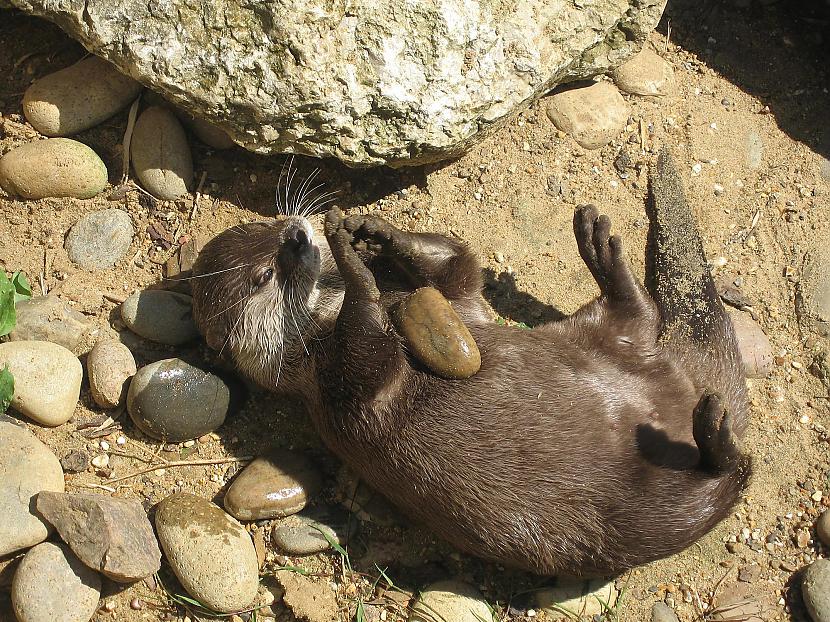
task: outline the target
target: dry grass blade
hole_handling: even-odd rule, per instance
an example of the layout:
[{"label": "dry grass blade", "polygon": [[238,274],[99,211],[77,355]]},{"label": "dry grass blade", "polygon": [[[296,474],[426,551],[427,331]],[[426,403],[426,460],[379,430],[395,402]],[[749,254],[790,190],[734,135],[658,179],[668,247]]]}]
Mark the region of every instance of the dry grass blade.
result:
[{"label": "dry grass blade", "polygon": [[253,460],[255,456],[245,456],[237,458],[211,459],[179,461],[171,461],[160,464],[150,466],[120,477],[109,480],[109,483],[114,483],[133,478],[158,469],[163,469],[194,466],[206,466],[219,464],[240,463],[249,462]]},{"label": "dry grass blade", "polygon": [[121,184],[126,183],[129,177],[130,153],[130,145],[139,106],[142,98],[140,94],[133,103],[130,109],[126,128],[123,141],[122,166],[122,171]]}]

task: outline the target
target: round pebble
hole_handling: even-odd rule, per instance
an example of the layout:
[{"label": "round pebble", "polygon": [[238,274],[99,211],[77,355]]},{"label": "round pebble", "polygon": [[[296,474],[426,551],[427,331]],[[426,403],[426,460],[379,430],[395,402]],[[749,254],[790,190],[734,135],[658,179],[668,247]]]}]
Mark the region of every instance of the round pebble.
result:
[{"label": "round pebble", "polygon": [[285,554],[294,555],[309,555],[318,553],[328,550],[330,546],[329,542],[322,532],[326,534],[334,541],[343,546],[347,544],[350,538],[354,536],[358,526],[358,521],[347,514],[334,509],[316,508],[314,510],[290,516],[276,524],[272,534],[272,543]]},{"label": "round pebble", "polygon": [[773,368],[773,356],[772,347],[768,338],[759,325],[746,313],[729,308],[728,313],[732,321],[745,375],[749,378],[766,378]]},{"label": "round pebble", "polygon": [[136,292],[125,300],[120,309],[122,319],[130,330],[147,339],[168,345],[180,345],[197,338],[199,334],[192,317],[192,299],[188,295],[162,290],[145,290]]},{"label": "round pebble", "polygon": [[802,591],[804,602],[813,622],[830,622],[830,559],[818,559],[809,566],[804,573],[802,581]]},{"label": "round pebble", "polygon": [[107,169],[103,162],[92,149],[82,143],[67,138],[52,138],[24,144],[15,148],[0,158],[0,186],[10,194],[27,199],[39,199],[49,197],[72,197],[82,199],[94,197],[106,187],[108,176]]},{"label": "round pebble", "polygon": [[205,120],[185,114],[180,117],[187,126],[200,141],[216,150],[225,150],[237,145],[224,130],[217,126]]},{"label": "round pebble", "polygon": [[0,344],[0,369],[7,364],[15,382],[14,395],[11,404],[14,409],[41,424],[48,426],[58,426],[69,420],[75,409],[79,397],[83,371],[80,361],[72,352],[57,344],[43,341],[13,341]]},{"label": "round pebble", "polygon": [[97,573],[80,562],[66,545],[47,542],[38,545],[30,550],[23,559],[14,577],[11,594],[14,611],[19,622],[88,622],[96,611],[100,597],[101,579]]},{"label": "round pebble", "polygon": [[546,610],[552,615],[561,615],[562,609],[573,612],[588,618],[604,614],[608,608],[613,608],[617,598],[617,591],[613,583],[600,580],[559,579],[555,587],[537,591],[536,598],[539,607]]},{"label": "round pebble", "polygon": [[807,327],[826,337],[830,337],[830,239],[822,239],[815,244],[805,258],[797,290],[796,307],[800,321]]},{"label": "round pebble", "polygon": [[113,208],[85,214],[70,230],[65,245],[70,260],[81,267],[91,270],[110,269],[129,249],[134,235],[134,229],[129,214],[122,210]]},{"label": "round pebble", "polygon": [[322,478],[317,468],[306,456],[288,450],[275,448],[252,462],[234,479],[224,498],[225,509],[238,519],[247,521],[271,518],[280,518],[299,512],[319,491],[322,485]]},{"label": "round pebble", "polygon": [[223,423],[228,410],[230,394],[228,388],[220,378],[178,359],[164,359],[139,369],[131,381],[127,396],[127,407],[131,418],[137,427],[151,437],[170,442],[180,442],[199,437],[215,430]]},{"label": "round pebble", "polygon": [[115,408],[125,402],[130,378],[135,375],[137,369],[135,360],[129,349],[123,344],[115,340],[109,339],[99,341],[92,350],[87,359],[87,369],[92,397],[99,406],[106,409]]},{"label": "round pebble", "polygon": [[95,126],[116,114],[136,98],[143,88],[141,84],[120,72],[110,63],[96,56],[90,56],[72,65],[37,80],[26,91],[23,98],[23,111],[26,118],[36,130],[47,136],[70,136]]},{"label": "round pebble", "polygon": [[825,546],[830,547],[830,510],[825,510],[818,519],[816,523],[816,532],[819,539]]},{"label": "round pebble", "polygon": [[644,47],[641,51],[615,70],[613,74],[613,78],[615,83],[621,91],[631,94],[643,96],[667,96],[675,91],[675,81],[673,69],[669,63],[648,47]]},{"label": "round pebble", "polygon": [[16,318],[15,329],[8,335],[11,341],[47,341],[61,345],[76,354],[80,354],[79,348],[84,338],[94,325],[89,318],[65,304],[55,295],[35,296],[28,300],[23,300],[15,304]]},{"label": "round pebble", "polygon": [[651,618],[652,622],[679,622],[678,616],[671,607],[661,602],[656,602],[652,608],[652,616]]},{"label": "round pebble", "polygon": [[481,594],[474,586],[460,581],[447,580],[431,584],[422,591],[412,608],[408,622],[442,622],[446,621],[461,622],[479,622],[493,619],[488,605]]},{"label": "round pebble", "polygon": [[144,111],[139,117],[135,125],[131,145],[131,157],[136,174],[143,187],[157,198],[164,200],[173,200],[188,193],[193,179],[193,169],[192,156],[185,132],[175,115],[163,106],[152,106]]},{"label": "round pebble", "polygon": [[46,490],[64,492],[64,478],[58,459],[47,446],[34,436],[25,426],[8,416],[0,415],[0,506],[2,513],[0,524],[0,557],[18,550],[33,546],[45,540],[52,528],[33,512],[34,499],[39,492]]},{"label": "round pebble", "polygon": [[231,612],[241,610],[249,606],[258,593],[258,563],[255,549],[251,538],[242,525],[215,505],[202,498],[184,493],[178,493],[166,498],[158,505],[155,518],[158,537],[167,560],[184,588],[195,598],[212,609],[221,612]]},{"label": "round pebble", "polygon": [[585,149],[597,149],[607,144],[623,131],[629,116],[629,107],[615,86],[609,82],[601,81],[583,87],[567,88],[550,96],[547,111],[548,116],[559,130],[569,135]]}]

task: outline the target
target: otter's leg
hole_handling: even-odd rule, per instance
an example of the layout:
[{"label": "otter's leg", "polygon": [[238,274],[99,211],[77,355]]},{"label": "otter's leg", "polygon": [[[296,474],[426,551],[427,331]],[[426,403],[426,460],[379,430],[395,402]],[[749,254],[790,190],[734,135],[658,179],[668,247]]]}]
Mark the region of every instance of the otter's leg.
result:
[{"label": "otter's leg", "polygon": [[354,235],[356,248],[365,249],[385,255],[395,260],[417,286],[427,285],[435,287],[449,300],[479,299],[482,287],[481,269],[478,260],[465,244],[441,235],[425,233],[413,233],[402,231],[382,218],[372,215],[353,215],[345,219],[344,227]]},{"label": "otter's leg", "polygon": [[693,420],[693,435],[700,454],[700,467],[704,470],[717,474],[732,471],[742,458],[734,431],[734,421],[730,412],[725,409],[721,396],[716,393],[705,392],[694,409]]}]

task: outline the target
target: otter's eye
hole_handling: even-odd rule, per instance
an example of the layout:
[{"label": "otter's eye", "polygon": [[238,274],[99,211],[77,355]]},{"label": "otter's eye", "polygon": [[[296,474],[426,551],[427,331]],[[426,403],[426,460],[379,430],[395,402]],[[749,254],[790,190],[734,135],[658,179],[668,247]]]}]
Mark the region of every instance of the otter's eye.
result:
[{"label": "otter's eye", "polygon": [[272,268],[268,268],[261,273],[257,279],[255,283],[257,287],[261,287],[270,281],[273,276],[273,272],[274,272]]}]

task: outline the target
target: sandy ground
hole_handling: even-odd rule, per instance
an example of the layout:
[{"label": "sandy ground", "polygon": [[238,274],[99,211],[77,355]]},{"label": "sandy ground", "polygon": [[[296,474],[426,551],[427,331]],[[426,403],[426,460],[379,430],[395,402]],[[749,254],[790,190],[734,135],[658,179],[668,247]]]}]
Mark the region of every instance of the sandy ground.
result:
[{"label": "sandy ground", "polygon": [[[666,600],[684,621],[706,619],[729,595],[769,604],[766,620],[805,620],[798,572],[812,560],[829,552],[811,537],[814,518],[830,498],[828,389],[807,371],[816,340],[798,329],[793,298],[805,250],[830,232],[830,150],[828,76],[827,14],[781,4],[738,8],[728,2],[673,1],[650,43],[674,68],[678,86],[674,97],[652,100],[627,96],[632,110],[629,127],[615,142],[599,151],[586,151],[556,130],[546,116],[543,98],[457,161],[415,169],[354,171],[332,162],[295,159],[301,175],[318,167],[327,186],[340,191],[338,202],[345,210],[377,211],[406,228],[450,233],[470,242],[488,273],[487,297],[501,317],[532,324],[573,311],[597,293],[590,276],[578,256],[570,225],[575,204],[592,201],[611,217],[636,268],[642,271],[647,220],[644,209],[646,173],[661,142],[673,146],[717,277],[739,282],[773,345],[778,363],[768,379],[751,382],[752,422],[744,443],[755,459],[756,475],[737,512],[687,552],[635,570],[617,581],[628,588],[613,616],[622,621],[648,620],[653,602]],[[115,299],[161,280],[161,264],[186,236],[211,236],[236,223],[274,215],[273,193],[285,158],[255,156],[240,150],[213,152],[193,140],[197,177],[207,174],[193,220],[194,197],[164,204],[132,192],[124,199],[14,201],[0,194],[0,268],[25,271],[33,280],[94,320],[103,332],[119,328]],[[502,620],[525,620],[517,592],[543,583],[537,578],[508,573],[451,552],[406,522],[390,527],[368,524],[349,549],[356,568],[372,576],[377,561],[401,587],[412,590],[434,579],[461,577],[480,586]],[[31,80],[78,60],[85,52],[50,23],[4,11],[0,20],[0,153],[35,135],[21,116],[20,99]],[[306,450],[322,462],[331,483],[323,498],[334,498],[337,464],[322,447],[297,406],[255,393],[242,411],[223,425],[214,439],[191,448],[167,447],[166,458],[220,458],[255,454],[271,443]],[[116,205],[131,213],[138,233],[129,252],[113,269],[93,273],[72,266],[62,245],[66,232],[82,214]],[[154,471],[113,485],[121,495],[140,497],[148,507],[177,489],[219,499],[238,464],[224,464]],[[143,583],[126,588],[107,583],[105,597],[116,609],[97,613],[95,620],[181,619],[182,608],[149,605],[163,597]],[[99,439],[86,439],[76,428],[102,416],[85,387],[73,421],[56,429],[31,428],[61,457],[74,448],[100,454]],[[371,593],[372,578],[343,580],[336,555],[286,560],[319,573],[311,585],[323,590],[334,580],[340,604],[354,613],[354,596]],[[125,113],[79,136],[105,159],[113,186],[119,183]],[[180,354],[206,355],[203,348],[173,350],[135,340],[134,351],[140,364]],[[122,416],[128,454],[141,457],[153,449]],[[145,231],[150,223],[179,236],[171,250],[158,249]],[[131,473],[146,464],[131,456],[113,456],[113,478]],[[107,480],[89,471],[66,478],[69,491]],[[613,165],[623,150],[635,165],[623,179]],[[760,164],[750,157],[751,134],[762,139]],[[148,601],[142,611],[131,611],[127,603],[136,596]],[[265,574],[283,560],[269,551]],[[740,543],[745,528],[757,544]],[[295,619],[277,605],[279,619]],[[810,498],[817,490],[826,493],[822,502]],[[781,543],[765,547],[770,533]],[[384,619],[397,619],[391,608]],[[0,592],[0,620],[5,597]]]}]

